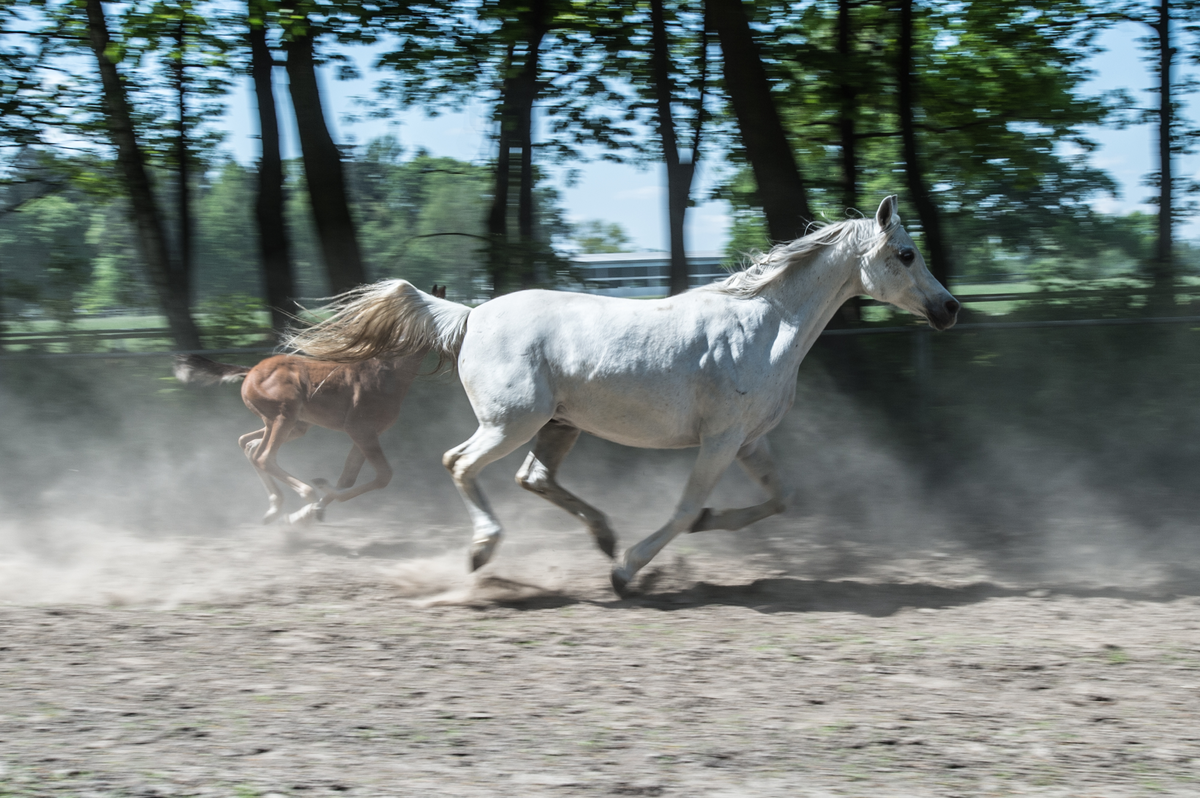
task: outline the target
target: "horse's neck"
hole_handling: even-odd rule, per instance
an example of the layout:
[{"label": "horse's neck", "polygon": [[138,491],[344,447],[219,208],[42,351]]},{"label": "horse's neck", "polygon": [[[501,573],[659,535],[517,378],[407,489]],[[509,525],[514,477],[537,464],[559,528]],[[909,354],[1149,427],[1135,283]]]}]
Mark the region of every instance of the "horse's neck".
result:
[{"label": "horse's neck", "polygon": [[822,248],[809,263],[792,268],[788,274],[764,292],[783,317],[785,331],[781,332],[782,337],[788,339],[777,342],[777,347],[785,346],[796,354],[796,367],[833,316],[844,302],[861,291],[856,251],[841,244]]}]

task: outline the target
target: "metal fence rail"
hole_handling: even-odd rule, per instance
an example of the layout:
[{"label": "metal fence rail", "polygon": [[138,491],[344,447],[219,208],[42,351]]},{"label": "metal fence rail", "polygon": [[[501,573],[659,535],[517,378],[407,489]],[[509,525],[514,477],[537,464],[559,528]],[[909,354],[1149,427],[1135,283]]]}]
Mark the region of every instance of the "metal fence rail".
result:
[{"label": "metal fence rail", "polygon": [[[1200,326],[1200,315],[1179,316],[1044,320],[1006,322],[967,322],[958,324],[944,333],[949,334],[989,331],[1081,327],[1158,325],[1169,324],[1194,324]],[[117,351],[65,353],[0,353],[0,361],[64,359],[110,359],[172,357],[180,353],[209,355],[278,353],[284,351],[279,347],[258,346],[203,349],[197,350],[165,350],[142,352]],[[883,334],[917,334],[916,346],[923,346],[922,339],[934,331],[922,323],[915,322],[908,326],[883,326],[831,329],[823,331],[821,338]],[[155,336],[145,335],[139,337],[170,337],[161,333]],[[9,339],[5,335],[0,343]]]}]

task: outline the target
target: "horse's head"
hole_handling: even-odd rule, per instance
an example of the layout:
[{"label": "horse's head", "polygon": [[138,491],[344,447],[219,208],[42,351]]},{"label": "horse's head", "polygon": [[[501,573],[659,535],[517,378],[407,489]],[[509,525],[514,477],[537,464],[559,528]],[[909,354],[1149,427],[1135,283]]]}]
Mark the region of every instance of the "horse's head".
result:
[{"label": "horse's head", "polygon": [[860,262],[860,276],[865,292],[877,300],[891,304],[925,318],[932,327],[939,330],[949,329],[956,321],[960,304],[930,273],[923,258],[900,223],[895,196],[888,196],[879,206],[874,222],[878,236],[876,245],[862,256]]}]

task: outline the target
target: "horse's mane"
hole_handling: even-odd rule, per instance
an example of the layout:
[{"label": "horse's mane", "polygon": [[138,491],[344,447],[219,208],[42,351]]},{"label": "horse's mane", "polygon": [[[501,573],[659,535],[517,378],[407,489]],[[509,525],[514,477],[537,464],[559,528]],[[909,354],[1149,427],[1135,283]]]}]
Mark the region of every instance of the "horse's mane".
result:
[{"label": "horse's mane", "polygon": [[816,254],[828,247],[846,245],[862,248],[862,256],[869,257],[882,245],[899,222],[895,220],[882,230],[877,229],[874,218],[859,218],[818,225],[815,231],[793,241],[777,244],[766,252],[751,255],[749,265],[726,278],[701,288],[740,297],[756,297],[789,272],[811,262]]}]

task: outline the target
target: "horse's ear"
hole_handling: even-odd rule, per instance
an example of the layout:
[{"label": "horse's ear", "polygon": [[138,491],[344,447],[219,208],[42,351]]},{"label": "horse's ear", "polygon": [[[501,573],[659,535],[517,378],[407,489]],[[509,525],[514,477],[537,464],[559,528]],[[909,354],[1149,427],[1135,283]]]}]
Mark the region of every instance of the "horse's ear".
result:
[{"label": "horse's ear", "polygon": [[446,296],[446,286],[439,286],[436,282],[433,286],[431,293],[435,298],[440,298],[444,299]]},{"label": "horse's ear", "polygon": [[897,206],[897,195],[891,195],[884,198],[877,211],[876,218],[876,223],[881,229],[885,229],[894,223],[898,224],[900,220],[898,215]]}]

